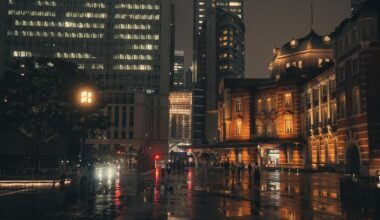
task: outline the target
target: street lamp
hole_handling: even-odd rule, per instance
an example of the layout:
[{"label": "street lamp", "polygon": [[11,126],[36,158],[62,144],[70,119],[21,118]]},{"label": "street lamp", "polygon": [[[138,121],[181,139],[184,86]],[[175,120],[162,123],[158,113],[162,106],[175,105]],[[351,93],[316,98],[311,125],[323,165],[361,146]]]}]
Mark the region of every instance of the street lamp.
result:
[{"label": "street lamp", "polygon": [[93,90],[87,88],[83,88],[79,90],[79,103],[82,108],[82,115],[81,119],[82,125],[82,151],[81,156],[82,164],[82,168],[86,168],[83,171],[87,174],[85,174],[80,178],[85,178],[86,175],[88,177],[86,183],[85,182],[83,186],[85,186],[87,190],[90,194],[93,194],[93,189],[94,189],[92,177],[93,177],[92,172],[93,174],[94,170],[91,163],[91,167],[87,167],[87,162],[85,156],[85,135],[87,131],[86,120],[86,116],[85,111],[87,110],[94,105],[94,94]]},{"label": "street lamp", "polygon": [[85,117],[84,110],[89,108],[89,107],[93,106],[94,102],[94,91],[88,88],[81,88],[79,92],[79,102],[82,107],[85,107],[82,109],[83,113],[82,117],[81,119],[83,132],[82,137],[82,155],[81,157],[83,165],[85,161],[85,134],[83,133],[88,132],[85,130],[87,130],[85,126]]},{"label": "street lamp", "polygon": [[87,89],[82,89],[80,92],[80,104],[86,106],[91,105],[93,102],[93,92],[91,90]]}]

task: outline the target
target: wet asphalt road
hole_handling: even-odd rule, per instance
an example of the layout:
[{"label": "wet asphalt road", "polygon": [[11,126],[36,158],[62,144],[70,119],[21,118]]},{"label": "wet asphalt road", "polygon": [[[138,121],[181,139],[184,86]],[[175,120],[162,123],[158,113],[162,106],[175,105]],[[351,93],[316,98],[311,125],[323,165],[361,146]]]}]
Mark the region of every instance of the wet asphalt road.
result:
[{"label": "wet asphalt road", "polygon": [[[95,199],[87,204],[78,204],[65,209],[61,204],[63,193],[59,191],[50,189],[43,189],[7,196],[0,196],[0,211],[2,215],[1,219],[154,219],[209,219],[213,220],[220,219],[292,219],[348,219],[341,207],[339,191],[339,182],[340,174],[326,173],[309,173],[302,174],[282,172],[264,172],[260,186],[255,185],[246,172],[239,177],[232,177],[230,173],[222,170],[191,169],[181,172],[175,172],[168,176],[163,177],[160,169],[143,176],[139,176],[132,172],[125,173],[115,178],[98,181]],[[161,190],[166,186],[173,190]]]}]

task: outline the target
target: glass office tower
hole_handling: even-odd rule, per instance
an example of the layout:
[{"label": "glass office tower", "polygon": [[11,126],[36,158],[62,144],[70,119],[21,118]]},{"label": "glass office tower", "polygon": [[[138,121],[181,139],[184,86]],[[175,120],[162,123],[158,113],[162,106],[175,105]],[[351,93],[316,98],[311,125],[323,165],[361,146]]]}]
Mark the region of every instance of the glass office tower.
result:
[{"label": "glass office tower", "polygon": [[86,143],[112,153],[116,148],[118,151],[132,148],[155,147],[163,152],[167,145],[168,133],[168,110],[169,76],[172,68],[173,28],[173,0],[33,0],[4,0],[0,2],[1,13],[0,22],[1,30],[0,43],[4,46],[0,53],[0,72],[4,71],[5,66],[15,59],[23,57],[52,57],[64,59],[77,63],[79,68],[84,70],[94,79],[102,85],[104,89],[101,94],[106,103],[105,113],[113,123],[112,127],[104,132],[104,136],[87,140]]}]

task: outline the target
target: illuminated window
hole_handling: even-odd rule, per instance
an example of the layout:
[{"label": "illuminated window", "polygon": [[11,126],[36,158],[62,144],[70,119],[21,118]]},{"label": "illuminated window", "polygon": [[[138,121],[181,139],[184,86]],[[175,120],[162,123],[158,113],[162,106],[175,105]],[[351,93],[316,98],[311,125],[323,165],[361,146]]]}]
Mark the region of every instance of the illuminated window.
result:
[{"label": "illuminated window", "polygon": [[272,98],[267,98],[266,103],[266,107],[268,112],[272,111],[273,108],[272,103]]},{"label": "illuminated window", "polygon": [[341,118],[345,118],[346,116],[346,98],[344,94],[343,94],[339,96],[339,117]]},{"label": "illuminated window", "polygon": [[322,110],[321,114],[322,118],[322,124],[325,125],[327,124],[328,120],[328,114],[327,107],[323,107]]},{"label": "illuminated window", "polygon": [[257,136],[262,136],[264,132],[263,131],[263,123],[261,121],[257,121],[256,124],[256,130]]},{"label": "illuminated window", "polygon": [[303,61],[298,61],[298,68],[302,69],[303,67]]},{"label": "illuminated window", "polygon": [[331,38],[327,35],[323,37],[323,41],[326,43],[330,43],[331,42]]},{"label": "illuminated window", "polygon": [[358,114],[361,112],[361,107],[360,94],[360,90],[359,86],[357,86],[353,88],[352,93],[352,99],[353,107],[352,111],[353,115]]},{"label": "illuminated window", "polygon": [[284,94],[284,106],[287,107],[291,107],[292,105],[292,95],[291,93],[288,93]]},{"label": "illuminated window", "polygon": [[258,100],[257,101],[257,112],[259,113],[263,111],[262,106],[262,100],[260,99]]},{"label": "illuminated window", "polygon": [[242,122],[240,119],[236,121],[236,136],[238,136],[242,135]]},{"label": "illuminated window", "polygon": [[285,127],[285,133],[292,133],[293,131],[293,119],[292,115],[285,115],[284,119]]},{"label": "illuminated window", "polygon": [[323,60],[324,59],[320,58],[318,60],[318,65],[320,68],[323,64]]},{"label": "illuminated window", "polygon": [[85,12],[87,13],[83,12],[67,12],[66,15],[66,17],[75,18],[107,18],[107,14],[105,13],[99,13]]},{"label": "illuminated window", "polygon": [[32,52],[28,51],[13,51],[12,55],[14,56],[12,57],[32,57]]},{"label": "illuminated window", "polygon": [[39,0],[35,3],[39,6],[48,6],[53,7],[57,6],[56,2],[54,1],[45,1]]},{"label": "illuminated window", "polygon": [[156,4],[130,4],[120,3],[122,4],[117,4],[115,5],[115,9],[126,9],[143,10],[158,10],[160,9],[160,5]]},{"label": "illuminated window", "polygon": [[230,2],[229,5],[231,7],[237,7],[241,6],[241,3],[239,2]]},{"label": "illuminated window", "polygon": [[290,68],[291,67],[291,63],[286,63],[286,68]]},{"label": "illuminated window", "polygon": [[295,40],[291,40],[290,44],[292,48],[296,47],[297,45],[297,41]]},{"label": "illuminated window", "polygon": [[242,112],[242,104],[240,101],[236,103],[235,109],[236,113],[238,113]]},{"label": "illuminated window", "polygon": [[140,20],[158,20],[160,19],[160,15],[158,14],[154,15],[150,14],[120,14],[118,13],[114,15],[115,20],[116,19],[123,19]]},{"label": "illuminated window", "polygon": [[266,135],[268,136],[272,136],[274,133],[274,123],[271,121],[267,121],[266,124],[265,128],[266,130]]},{"label": "illuminated window", "polygon": [[103,3],[94,3],[86,2],[84,5],[84,7],[89,8],[105,8],[105,4]]}]

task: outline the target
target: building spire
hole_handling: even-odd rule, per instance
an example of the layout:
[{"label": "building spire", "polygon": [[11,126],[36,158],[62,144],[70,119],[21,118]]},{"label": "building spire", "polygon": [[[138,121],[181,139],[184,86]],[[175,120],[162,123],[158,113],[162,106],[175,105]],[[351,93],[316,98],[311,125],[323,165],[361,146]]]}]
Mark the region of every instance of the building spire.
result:
[{"label": "building spire", "polygon": [[310,29],[313,30],[314,22],[314,13],[313,0],[311,0],[311,18]]}]

